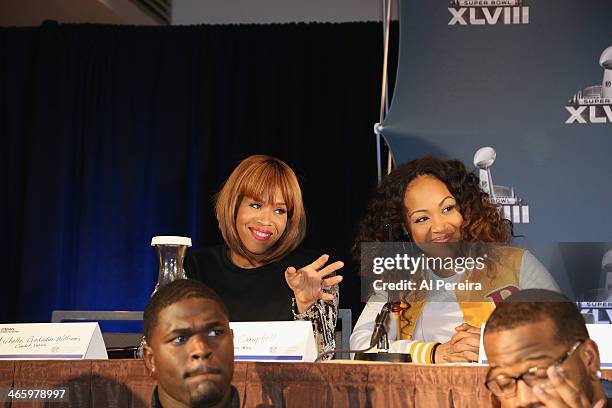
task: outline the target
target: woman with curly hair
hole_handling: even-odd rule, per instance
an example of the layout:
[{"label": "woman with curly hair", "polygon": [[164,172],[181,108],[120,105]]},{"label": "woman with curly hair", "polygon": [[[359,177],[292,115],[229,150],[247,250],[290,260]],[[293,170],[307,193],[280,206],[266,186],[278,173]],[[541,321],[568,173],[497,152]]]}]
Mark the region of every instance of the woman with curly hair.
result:
[{"label": "woman with curly hair", "polygon": [[[413,242],[423,253],[435,256],[465,246],[469,251],[480,245],[495,253],[487,259],[481,272],[475,269],[466,274],[471,282],[479,282],[481,290],[443,290],[431,291],[419,297],[413,293],[404,293],[399,301],[394,303],[386,328],[390,342],[390,351],[410,353],[414,362],[422,363],[477,362],[481,324],[485,322],[497,303],[520,289],[537,288],[560,291],[554,280],[542,264],[527,250],[507,246],[512,236],[512,223],[504,218],[485,192],[480,189],[477,177],[468,171],[459,160],[444,160],[434,157],[423,157],[397,167],[383,179],[367,208],[365,216],[360,223],[353,251],[357,259],[361,259],[361,244],[371,242]],[[376,292],[368,301],[357,322],[351,338],[351,349],[363,349],[368,347],[374,328],[376,316],[388,299],[388,293]],[[425,279],[452,284],[465,281],[466,277],[452,269],[436,268],[419,271]],[[487,244],[501,244],[493,248]]]}]

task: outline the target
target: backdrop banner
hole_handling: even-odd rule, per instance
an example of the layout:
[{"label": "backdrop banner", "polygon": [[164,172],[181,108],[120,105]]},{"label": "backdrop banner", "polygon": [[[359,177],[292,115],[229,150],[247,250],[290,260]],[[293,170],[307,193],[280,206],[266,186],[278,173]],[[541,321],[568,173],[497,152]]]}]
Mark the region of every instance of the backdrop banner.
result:
[{"label": "backdrop banner", "polygon": [[[531,248],[534,253],[559,250],[558,242],[587,242],[602,243],[612,241],[612,218],[609,213],[612,200],[612,45],[612,3],[608,0],[476,0],[428,1],[402,0],[400,15],[400,56],[393,102],[382,133],[390,145],[397,164],[428,154],[459,159],[480,176],[481,185],[501,207],[506,217],[514,222],[516,234],[541,244]],[[599,266],[610,244],[594,244]],[[600,287],[605,279],[598,265],[592,287]],[[563,273],[563,266],[557,269],[551,272],[558,278]],[[521,238],[516,243],[526,246],[529,242]]]}]

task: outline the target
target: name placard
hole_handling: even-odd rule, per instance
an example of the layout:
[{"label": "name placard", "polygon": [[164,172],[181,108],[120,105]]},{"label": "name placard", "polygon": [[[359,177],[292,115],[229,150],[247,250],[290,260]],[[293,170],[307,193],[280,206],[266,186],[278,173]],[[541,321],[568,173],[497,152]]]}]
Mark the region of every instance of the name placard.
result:
[{"label": "name placard", "polygon": [[596,343],[598,347],[600,358],[600,366],[603,368],[612,368],[612,324],[586,324],[589,335]]},{"label": "name placard", "polygon": [[303,362],[312,362],[316,359],[317,355],[311,321],[275,321],[273,322],[231,322],[230,326],[234,334],[234,360],[239,361],[256,361]]},{"label": "name placard", "polygon": [[[586,326],[590,337],[598,346],[600,357],[600,366],[603,368],[608,368],[612,367],[612,324],[587,324]],[[483,343],[484,323],[481,328],[481,332],[479,354],[479,363],[484,364],[489,364],[484,350]]]},{"label": "name placard", "polygon": [[20,360],[55,359],[64,359],[68,360],[79,359],[108,359],[104,342],[97,322],[87,322],[85,323],[39,323],[17,324],[0,324],[0,359]]}]

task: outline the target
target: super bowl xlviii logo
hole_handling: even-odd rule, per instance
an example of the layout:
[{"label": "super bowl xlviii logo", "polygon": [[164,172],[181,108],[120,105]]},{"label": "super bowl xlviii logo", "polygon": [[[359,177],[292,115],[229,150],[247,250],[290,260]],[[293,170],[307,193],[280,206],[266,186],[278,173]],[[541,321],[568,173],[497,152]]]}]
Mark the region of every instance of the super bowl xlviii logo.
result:
[{"label": "super bowl xlviii logo", "polygon": [[492,147],[482,147],[474,154],[474,164],[479,170],[480,188],[485,192],[489,194],[489,198],[492,203],[499,205],[500,209],[503,213],[504,217],[514,223],[529,223],[529,207],[523,199],[517,196],[513,187],[502,186],[493,184],[491,172],[491,168],[496,158],[496,150]]},{"label": "super bowl xlviii logo", "polygon": [[494,25],[501,24],[510,25],[529,24],[529,7],[526,0],[450,0],[448,11],[452,14],[448,25]]},{"label": "super bowl xlviii logo", "polygon": [[564,108],[570,113],[570,117],[566,120],[566,124],[578,123],[582,124],[591,123],[612,123],[612,45],[604,50],[600,57],[599,64],[604,70],[603,80],[601,85],[595,85],[587,87],[579,91],[568,101],[568,105]]}]

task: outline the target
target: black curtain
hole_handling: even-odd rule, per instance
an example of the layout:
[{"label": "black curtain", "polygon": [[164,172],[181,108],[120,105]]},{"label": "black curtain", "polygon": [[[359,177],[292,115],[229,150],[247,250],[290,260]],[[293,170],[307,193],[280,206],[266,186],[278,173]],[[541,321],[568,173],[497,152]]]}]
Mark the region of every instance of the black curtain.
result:
[{"label": "black curtain", "polygon": [[[377,23],[154,27],[67,25],[47,22],[38,28],[0,28],[0,178],[2,185],[0,224],[4,256],[0,298],[0,322],[49,321],[53,309],[104,310],[142,310],[156,281],[157,261],[149,240],[155,235],[190,235],[196,248],[220,242],[210,199],[240,159],[252,154],[266,153],[281,158],[294,168],[303,187],[309,222],[306,246],[330,253],[335,258],[349,261],[356,222],[376,181],[376,158],[372,126],[378,119],[382,56],[382,27]],[[341,307],[351,307],[355,316],[361,311],[356,264],[347,261],[341,291]]]}]

